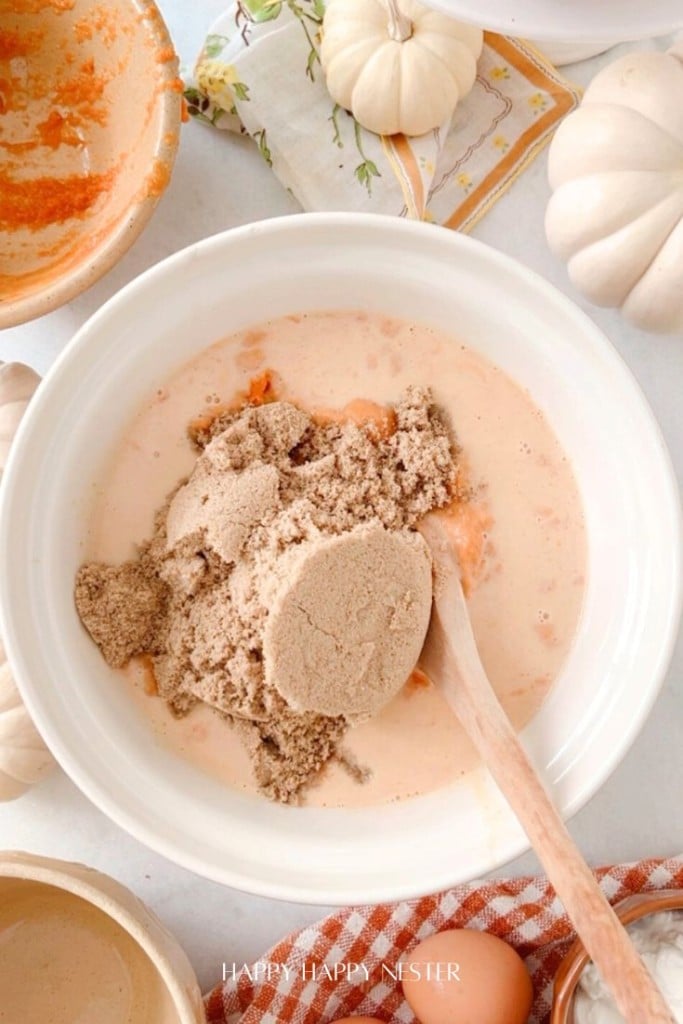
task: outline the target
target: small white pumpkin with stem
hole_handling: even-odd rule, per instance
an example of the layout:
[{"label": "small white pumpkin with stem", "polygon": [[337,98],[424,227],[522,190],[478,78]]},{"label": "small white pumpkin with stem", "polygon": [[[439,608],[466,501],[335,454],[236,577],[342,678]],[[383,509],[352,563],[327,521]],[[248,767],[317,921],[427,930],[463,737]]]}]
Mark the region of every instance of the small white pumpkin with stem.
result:
[{"label": "small white pumpkin with stem", "polygon": [[554,191],[546,212],[546,234],[551,249],[568,263],[569,276],[576,287],[597,305],[620,307],[625,317],[646,330],[666,332],[683,331],[683,40],[667,52],[638,52],[623,56],[599,72],[586,91],[581,107],[562,121],[549,151],[549,180]]},{"label": "small white pumpkin with stem", "polygon": [[[36,729],[23,703],[13,680],[3,645],[0,640],[0,801],[15,799],[53,770],[55,763]],[[5,466],[13,438],[30,399],[41,378],[28,367],[17,363],[0,364],[0,477]]]},{"label": "small white pumpkin with stem", "polygon": [[413,0],[329,0],[324,18],[322,43],[320,54],[329,92],[336,103],[348,110],[364,128],[381,135],[404,134],[410,136],[422,135],[446,123],[452,115],[459,101],[470,92],[476,77],[476,65],[483,46],[483,32],[476,27],[460,23]]}]

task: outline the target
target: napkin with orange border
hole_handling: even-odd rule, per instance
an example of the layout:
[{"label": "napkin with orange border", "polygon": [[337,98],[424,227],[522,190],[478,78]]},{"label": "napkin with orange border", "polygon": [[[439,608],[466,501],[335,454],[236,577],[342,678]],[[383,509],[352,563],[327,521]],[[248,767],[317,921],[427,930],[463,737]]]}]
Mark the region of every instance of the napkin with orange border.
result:
[{"label": "napkin with orange border", "polygon": [[[260,973],[253,964],[249,972],[235,970],[236,978],[216,987],[205,999],[208,1024],[328,1024],[349,1015],[376,1017],[391,1024],[415,1024],[415,1018],[403,996],[400,984],[381,965],[393,966],[420,941],[437,932],[450,928],[484,929],[514,946],[525,961],[534,985],[535,1000],[528,1024],[548,1024],[554,974],[576,936],[552,888],[543,877],[524,877],[463,885],[440,894],[394,904],[347,908],[283,939],[260,959]],[[652,859],[600,869],[596,872],[605,895],[614,904],[632,894],[660,889],[683,889],[683,856],[662,860]],[[320,968],[315,973],[318,980],[312,981],[312,965],[327,965],[334,977],[333,965],[350,962],[366,966],[351,980],[330,980]],[[271,966],[270,977],[265,977],[267,964]],[[290,970],[276,970],[278,964]]]},{"label": "napkin with orange border", "polygon": [[362,129],[350,114],[335,105],[327,91],[318,53],[325,0],[239,0],[228,8],[209,33],[185,93],[190,115],[215,127],[249,134],[279,179],[307,211],[342,210],[394,214],[433,221],[455,229],[469,230],[549,140],[558,122],[579,103],[579,94],[538,52],[524,42],[487,33],[474,88],[457,108],[451,123],[413,140],[400,135],[381,137]]}]

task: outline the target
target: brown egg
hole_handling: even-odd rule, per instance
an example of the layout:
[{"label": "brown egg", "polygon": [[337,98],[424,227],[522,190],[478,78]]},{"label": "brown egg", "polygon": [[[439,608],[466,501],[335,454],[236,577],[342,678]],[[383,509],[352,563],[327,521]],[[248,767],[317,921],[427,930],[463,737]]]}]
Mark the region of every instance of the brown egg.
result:
[{"label": "brown egg", "polygon": [[384,1024],[384,1022],[380,1021],[376,1018],[365,1016],[351,1016],[338,1019],[332,1024]]},{"label": "brown egg", "polygon": [[401,969],[403,991],[407,1001],[421,1024],[526,1024],[532,1003],[533,994],[531,981],[523,962],[513,948],[498,938],[485,932],[464,929],[443,931],[422,942],[403,958]]}]

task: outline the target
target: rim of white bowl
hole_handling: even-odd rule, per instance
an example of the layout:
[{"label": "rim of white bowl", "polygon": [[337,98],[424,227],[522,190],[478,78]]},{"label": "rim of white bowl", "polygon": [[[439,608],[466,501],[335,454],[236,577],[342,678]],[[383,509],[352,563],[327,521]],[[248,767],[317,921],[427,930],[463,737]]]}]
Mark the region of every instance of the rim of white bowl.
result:
[{"label": "rim of white bowl", "polygon": [[677,0],[665,0],[645,8],[638,0],[630,0],[626,3],[601,5],[592,0],[583,0],[579,3],[568,4],[552,0],[526,0],[522,6],[502,0],[497,0],[493,7],[468,0],[425,0],[429,6],[453,18],[482,27],[488,30],[519,38],[574,43],[605,43],[607,48],[627,40],[635,41],[669,34],[683,27],[683,15]]},{"label": "rim of white bowl", "polygon": [[[277,236],[297,227],[316,226],[331,231],[349,229],[381,230],[397,235],[397,244],[409,244],[411,238],[424,240],[429,232],[440,232],[440,243],[475,254],[534,290],[579,330],[588,355],[608,365],[613,378],[628,395],[648,428],[667,503],[662,512],[662,527],[671,555],[672,568],[665,614],[660,621],[661,638],[648,685],[633,703],[631,716],[620,735],[620,742],[603,755],[599,769],[558,808],[567,820],[594,796],[625,756],[644,724],[662,686],[676,640],[683,599],[683,552],[679,490],[671,460],[657,421],[633,374],[596,324],[559,290],[520,262],[471,237],[427,224],[382,215],[346,213],[295,214],[248,224],[202,239],[149,268],[119,291],[86,321],[60,354],[35,395],[14,441],[4,476],[0,506],[0,565],[13,563],[12,527],[15,516],[22,518],[22,509],[13,505],[22,473],[28,471],[22,455],[53,391],[62,387],[62,378],[78,366],[81,350],[92,344],[100,324],[114,311],[174,268],[240,240],[261,235]],[[26,653],[31,642],[13,613],[12,594],[16,580],[12,571],[0,573],[0,627],[19,690],[33,719],[58,762],[84,794],[114,822],[156,852],[206,878],[255,895],[302,903],[337,905],[388,902],[443,890],[473,877],[451,868],[432,874],[428,880],[414,878],[340,888],[336,885],[266,880],[230,866],[209,865],[190,848],[180,848],[114,800],[63,739],[59,724],[45,714],[39,685],[33,680]],[[522,830],[482,862],[478,875],[495,870],[530,848]]]}]

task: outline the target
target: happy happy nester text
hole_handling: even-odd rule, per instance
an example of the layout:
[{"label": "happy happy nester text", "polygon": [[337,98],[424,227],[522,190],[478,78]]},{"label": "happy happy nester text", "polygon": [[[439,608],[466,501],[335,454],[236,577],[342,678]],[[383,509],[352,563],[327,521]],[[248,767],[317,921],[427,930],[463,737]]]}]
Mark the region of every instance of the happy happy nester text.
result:
[{"label": "happy happy nester text", "polygon": [[340,962],[329,964],[311,961],[295,966],[267,961],[258,961],[252,964],[224,962],[222,966],[222,981],[237,981],[242,976],[252,982],[289,981],[296,977],[306,981],[346,981],[352,983],[370,980],[371,975],[381,974],[383,980],[401,981],[408,978],[416,980],[424,979],[429,980],[459,982],[460,965],[455,962],[401,962],[391,965],[384,963],[370,967],[362,962]]}]

